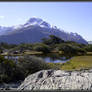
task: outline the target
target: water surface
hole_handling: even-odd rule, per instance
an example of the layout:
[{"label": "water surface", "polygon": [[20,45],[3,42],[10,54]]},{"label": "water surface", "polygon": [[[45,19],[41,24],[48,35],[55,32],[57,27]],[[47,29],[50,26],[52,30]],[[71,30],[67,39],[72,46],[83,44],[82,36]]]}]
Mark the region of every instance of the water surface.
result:
[{"label": "water surface", "polygon": [[[56,53],[50,53],[50,54],[36,55],[34,55],[43,59],[43,60],[47,62],[58,63],[64,63],[71,59],[71,57],[70,56],[66,56],[60,55]],[[10,59],[15,61],[17,63],[19,57],[24,57],[22,56],[5,56],[6,59]],[[31,56],[32,56],[32,55],[31,54]]]}]

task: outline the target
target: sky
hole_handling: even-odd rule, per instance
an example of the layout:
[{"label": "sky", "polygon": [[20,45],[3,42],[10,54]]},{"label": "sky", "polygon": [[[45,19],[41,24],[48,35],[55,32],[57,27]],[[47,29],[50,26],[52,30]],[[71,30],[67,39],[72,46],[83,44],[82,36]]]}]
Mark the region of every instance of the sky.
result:
[{"label": "sky", "polygon": [[92,40],[92,2],[0,2],[0,26],[11,26],[18,25],[26,23],[29,19],[35,16],[36,17],[40,18],[44,20],[52,25],[56,26],[61,29],[62,29],[67,32],[72,32],[80,34],[85,39],[88,41]]}]

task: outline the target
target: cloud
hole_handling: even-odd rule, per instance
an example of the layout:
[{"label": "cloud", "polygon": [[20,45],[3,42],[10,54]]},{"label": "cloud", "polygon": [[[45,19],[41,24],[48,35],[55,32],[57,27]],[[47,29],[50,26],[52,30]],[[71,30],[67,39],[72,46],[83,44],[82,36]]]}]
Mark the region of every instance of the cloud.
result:
[{"label": "cloud", "polygon": [[0,16],[0,19],[4,19],[6,17],[4,16]]},{"label": "cloud", "polygon": [[18,18],[18,21],[22,21],[23,19],[22,18]]}]

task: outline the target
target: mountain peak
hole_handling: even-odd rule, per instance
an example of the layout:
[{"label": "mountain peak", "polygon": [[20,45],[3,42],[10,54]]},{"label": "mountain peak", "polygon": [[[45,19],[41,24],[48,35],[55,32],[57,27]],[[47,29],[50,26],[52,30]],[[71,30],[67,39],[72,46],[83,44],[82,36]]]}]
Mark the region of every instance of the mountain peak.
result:
[{"label": "mountain peak", "polygon": [[39,18],[33,17],[29,19],[25,25],[37,25],[41,24],[41,23],[43,20]]},{"label": "mountain peak", "polygon": [[30,18],[27,23],[36,23],[40,24],[43,20],[39,18],[33,17],[34,18]]},{"label": "mountain peak", "polygon": [[24,27],[26,27],[34,25],[42,27],[51,28],[51,25],[45,21],[40,18],[34,17],[33,17],[29,19],[25,25],[24,23]]},{"label": "mountain peak", "polygon": [[87,42],[83,37],[76,33],[72,33],[66,32],[65,31],[60,29],[55,26],[51,25],[47,22],[41,19],[42,18],[33,17],[29,19],[25,24],[16,26],[8,27],[0,27],[0,35],[4,35],[5,36],[0,36],[0,42],[4,41],[4,42],[17,44],[22,42],[26,43],[26,41],[29,43],[40,42],[42,38],[48,37],[49,35],[53,35],[57,36],[66,41],[68,40],[70,41],[74,41],[80,43],[87,44]]}]

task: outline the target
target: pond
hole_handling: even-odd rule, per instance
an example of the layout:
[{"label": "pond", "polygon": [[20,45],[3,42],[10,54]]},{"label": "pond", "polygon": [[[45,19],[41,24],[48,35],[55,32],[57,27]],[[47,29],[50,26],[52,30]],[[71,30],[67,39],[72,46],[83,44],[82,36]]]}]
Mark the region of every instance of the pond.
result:
[{"label": "pond", "polygon": [[[34,55],[41,58],[45,61],[47,62],[60,63],[64,63],[71,59],[71,57],[69,56],[60,55],[56,53],[51,53],[47,54],[39,55]],[[22,56],[5,56],[6,59],[10,59],[15,61],[17,63],[19,57],[24,57]],[[32,55],[31,54],[31,56],[32,56]]]},{"label": "pond", "polygon": [[59,63],[64,63],[70,60],[72,57],[68,56],[61,55],[57,53],[48,53],[50,54],[41,55],[37,55],[35,56],[41,57],[44,61],[48,62]]}]

